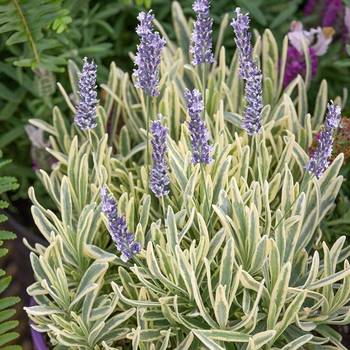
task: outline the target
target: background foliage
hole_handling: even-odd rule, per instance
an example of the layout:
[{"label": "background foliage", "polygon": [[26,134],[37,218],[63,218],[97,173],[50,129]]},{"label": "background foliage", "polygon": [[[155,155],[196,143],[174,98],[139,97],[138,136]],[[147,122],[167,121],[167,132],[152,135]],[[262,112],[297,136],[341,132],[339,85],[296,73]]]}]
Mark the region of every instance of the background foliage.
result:
[{"label": "background foliage", "polygon": [[[134,34],[137,13],[141,8],[153,6],[157,18],[164,26],[171,38],[175,38],[171,29],[171,7],[168,0],[99,0],[95,1],[83,0],[0,0],[0,73],[3,78],[0,85],[0,122],[2,126],[0,137],[0,146],[15,162],[8,168],[9,172],[18,174],[21,186],[18,196],[26,196],[26,188],[37,180],[31,168],[29,152],[30,148],[24,127],[29,119],[34,117],[50,121],[52,107],[57,104],[63,111],[66,107],[56,87],[56,81],[60,81],[66,88],[68,79],[65,71],[67,60],[71,59],[78,63],[85,56],[94,57],[99,65],[99,80],[104,81],[107,76],[109,62],[114,59],[121,68],[131,71],[132,66],[128,52],[134,52],[136,47],[136,38]],[[290,0],[287,7],[283,1],[271,0],[238,0],[234,1],[216,0],[212,11],[217,29],[225,12],[229,13],[235,5],[240,6],[250,12],[254,27],[260,31],[269,26],[275,34],[280,41],[288,31],[291,21],[296,18],[304,19],[302,12],[304,0]],[[327,78],[331,95],[342,94],[343,86],[350,83],[349,59],[344,57],[340,44],[336,44],[331,47],[328,55],[322,58],[320,72],[313,85],[318,86],[321,78]],[[191,0],[181,1],[186,16],[193,17]],[[224,42],[229,54],[234,44],[232,36],[225,34]],[[305,19],[307,24],[318,25],[316,16]],[[316,99],[311,93],[316,89],[310,89],[311,101]],[[37,16],[37,9],[40,4],[41,16]]]},{"label": "background foliage", "polygon": [[[48,210],[38,199],[34,188],[29,191],[35,223],[49,244],[31,246],[31,261],[36,280],[28,290],[38,304],[26,309],[37,330],[48,333],[52,344],[60,344],[62,348],[139,349],[198,349],[204,346],[210,350],[241,349],[343,349],[340,337],[330,325],[349,323],[350,269],[347,259],[350,253],[343,236],[330,248],[321,243],[322,233],[319,226],[326,213],[331,210],[343,179],[339,172],[344,158],[340,154],[320,180],[305,175],[305,166],[314,134],[321,128],[329,95],[325,80],[319,87],[314,109],[306,98],[310,81],[298,77],[284,92],[282,88],[287,40],[280,47],[269,29],[256,38],[255,53],[261,60],[264,88],[263,134],[250,139],[241,129],[241,115],[244,105],[242,83],[239,78],[237,56],[227,59],[224,48],[217,50],[217,64],[208,76],[205,117],[213,142],[214,163],[205,168],[205,177],[200,176],[200,168],[191,164],[191,151],[183,91],[186,86],[201,88],[198,70],[189,64],[188,45],[190,29],[178,3],[173,6],[174,32],[181,47],[169,40],[162,59],[160,97],[154,104],[153,117],[158,110],[164,115],[170,137],[168,141],[171,193],[165,200],[166,208],[148,192],[148,175],[145,165],[145,127],[147,111],[144,96],[134,85],[130,76],[112,62],[107,82],[101,84],[102,96],[98,112],[98,127],[88,134],[80,131],[72,122],[75,109],[67,95],[76,93],[77,66],[71,64],[69,68],[73,83],[70,90],[63,91],[69,110],[66,115],[58,108],[54,108],[52,123],[32,118],[31,123],[50,134],[51,146],[47,151],[58,160],[51,171],[40,171],[39,176],[54,203],[56,211]],[[129,227],[144,248],[132,263],[123,263],[109,238],[100,209],[99,191],[106,183],[118,200],[118,208],[125,216]],[[111,120],[123,125],[116,135],[107,128]],[[333,96],[338,104],[342,105],[342,98]]]},{"label": "background foliage", "polygon": [[[53,106],[58,105],[64,117],[64,122],[71,122],[71,112],[55,83],[59,81],[74,99],[74,80],[77,69],[73,62],[79,66],[83,56],[94,57],[99,66],[98,82],[103,83],[113,76],[119,85],[120,81],[112,74],[121,72],[112,65],[112,73],[109,77],[110,61],[116,61],[118,67],[130,72],[133,66],[128,53],[136,51],[137,38],[134,33],[137,13],[143,8],[153,7],[157,18],[171,38],[175,40],[175,34],[172,28],[171,0],[0,0],[0,146],[14,162],[1,169],[3,175],[14,174],[20,179],[21,187],[11,198],[26,197],[29,184],[35,184],[37,198],[41,199],[40,203],[55,208],[54,201],[49,200],[32,169],[29,141],[24,128],[30,118],[34,117],[45,121],[51,121]],[[293,19],[300,19],[308,26],[319,26],[319,19],[316,15],[305,18],[302,11],[305,1],[299,0],[284,1],[276,0],[214,0],[213,13],[216,31],[213,33],[216,41],[224,13],[232,11],[233,6],[239,6],[250,12],[253,27],[262,33],[265,27],[270,27],[278,41],[282,41]],[[312,111],[323,78],[327,79],[329,96],[342,95],[343,87],[350,84],[350,61],[341,43],[338,39],[331,46],[326,56],[321,58],[318,76],[314,80],[308,90],[308,110]],[[340,236],[350,232],[350,180],[343,184],[335,206],[322,223],[321,228],[324,237],[330,242],[334,242]],[[137,162],[140,150],[133,147],[144,138],[144,133],[132,134],[132,119],[140,128],[143,124],[143,116],[138,113],[131,115],[123,107],[118,117],[128,124],[129,133],[124,127],[117,139],[112,142],[115,148],[121,150],[123,157],[127,157],[131,151]],[[226,50],[227,57],[232,58],[234,43],[232,33],[228,30],[223,38]],[[193,19],[192,0],[181,0],[185,16]],[[113,100],[105,88],[100,97],[108,112]],[[233,131],[237,122],[237,114],[226,114],[225,119],[230,121]],[[124,168],[117,173],[116,177],[122,174],[123,186],[128,186],[129,180]],[[341,173],[346,179],[350,179],[350,167],[349,163],[341,168]],[[10,279],[4,275],[0,281],[0,290],[6,287]],[[5,320],[0,329],[9,329],[16,324]],[[171,125],[171,135],[177,138],[180,134],[180,130]],[[0,335],[0,343],[15,336],[11,331],[10,335]],[[1,311],[0,316],[12,315],[13,311],[9,308]],[[22,207],[16,220],[22,221],[26,215]],[[140,101],[136,99],[128,102],[130,106],[137,105]],[[349,113],[349,101],[345,106],[345,114]],[[9,232],[2,238],[15,238]],[[131,166],[131,159],[125,159],[127,166]],[[7,300],[15,303],[17,298]],[[67,64],[72,74],[68,75]],[[126,283],[120,280],[119,285]],[[0,308],[4,305],[0,300]]]},{"label": "background foliage", "polygon": [[[21,346],[10,345],[19,335],[15,332],[15,328],[18,326],[19,322],[12,319],[15,314],[15,310],[11,308],[19,302],[19,297],[5,296],[8,288],[12,280],[11,276],[8,276],[4,270],[0,268],[0,347],[4,350],[20,350]],[[8,249],[4,247],[6,241],[15,239],[16,235],[9,231],[3,229],[4,223],[6,222],[7,218],[3,211],[8,207],[8,203],[4,199],[6,192],[12,191],[18,188],[17,180],[13,177],[5,176],[0,176],[0,252],[1,264],[8,251]],[[10,162],[2,159],[2,154],[0,150],[0,175],[2,172],[3,168],[7,166]]]}]

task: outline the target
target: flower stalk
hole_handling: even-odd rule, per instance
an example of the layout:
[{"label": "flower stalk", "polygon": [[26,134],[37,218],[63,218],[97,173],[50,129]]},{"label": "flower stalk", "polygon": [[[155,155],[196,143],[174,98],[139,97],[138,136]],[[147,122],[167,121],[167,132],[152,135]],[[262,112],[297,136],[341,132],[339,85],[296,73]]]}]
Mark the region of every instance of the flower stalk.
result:
[{"label": "flower stalk", "polygon": [[116,201],[112,194],[110,194],[107,188],[103,187],[101,191],[102,211],[105,215],[107,219],[108,223],[108,230],[115,245],[117,249],[121,254],[121,260],[126,262],[141,251],[141,246],[139,242],[135,241],[134,234],[128,231],[126,220],[124,216],[119,215]]},{"label": "flower stalk", "polygon": [[212,162],[211,151],[211,147],[209,144],[209,134],[205,122],[202,118],[201,115],[204,109],[204,105],[202,97],[200,92],[195,89],[191,91],[187,89],[185,92],[185,97],[187,105],[188,113],[190,117],[189,127],[192,147],[192,164],[201,164],[201,173],[203,185],[205,190],[205,194],[207,207],[209,209],[207,190],[206,191],[205,172],[204,165],[208,165]]},{"label": "flower stalk", "polygon": [[322,131],[318,135],[317,139],[318,145],[316,149],[312,153],[309,161],[306,166],[306,170],[318,178],[320,178],[327,169],[330,163],[329,159],[330,159],[332,153],[333,145],[333,134],[336,129],[339,125],[341,117],[341,108],[335,104],[331,101],[328,105],[326,119],[324,127]]},{"label": "flower stalk", "polygon": [[193,30],[192,35],[192,42],[190,51],[191,51],[193,57],[192,60],[192,64],[196,66],[202,64],[210,64],[214,63],[214,56],[212,50],[212,32],[213,20],[210,16],[210,0],[195,0],[193,5],[193,9],[196,14],[196,19]]},{"label": "flower stalk", "polygon": [[150,99],[159,96],[159,91],[158,87],[159,83],[159,68],[161,60],[161,53],[166,43],[159,33],[154,31],[152,23],[154,19],[154,16],[151,9],[149,12],[141,12],[138,16],[139,24],[135,30],[140,38],[140,42],[137,48],[137,52],[135,60],[136,69],[134,69],[134,75],[136,79],[135,87],[142,89],[145,95],[146,103],[146,168],[147,174],[149,177],[149,137],[150,117],[151,113],[150,108]]},{"label": "flower stalk", "polygon": [[239,52],[240,74],[241,78],[245,81],[245,97],[246,101],[245,114],[242,122],[242,126],[250,136],[257,134],[261,131],[261,115],[263,107],[262,78],[262,72],[253,58],[253,48],[251,42],[251,35],[249,28],[250,19],[248,15],[242,15],[240,8],[236,8],[235,13],[235,17],[231,23],[235,33],[235,40],[237,48]]},{"label": "flower stalk", "polygon": [[77,107],[77,112],[75,118],[75,122],[80,129],[84,131],[93,129],[97,126],[97,122],[96,111],[98,101],[97,98],[97,88],[96,83],[97,71],[97,67],[94,61],[89,62],[89,60],[85,57],[82,71],[79,78],[79,93],[80,99],[79,103]]},{"label": "flower stalk", "polygon": [[168,167],[166,158],[167,152],[167,137],[168,129],[162,125],[162,120],[163,116],[159,113],[159,120],[152,122],[151,129],[153,138],[152,141],[152,153],[153,167],[151,173],[150,183],[150,187],[152,191],[157,198],[161,198],[169,194],[169,186],[170,182],[168,172]]}]

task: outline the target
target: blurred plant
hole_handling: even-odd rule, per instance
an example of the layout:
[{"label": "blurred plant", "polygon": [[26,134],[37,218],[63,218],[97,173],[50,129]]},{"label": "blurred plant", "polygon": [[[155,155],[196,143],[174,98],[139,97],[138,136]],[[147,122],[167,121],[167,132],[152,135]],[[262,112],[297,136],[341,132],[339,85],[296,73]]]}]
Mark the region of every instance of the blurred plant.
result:
[{"label": "blurred plant", "polygon": [[[1,52],[0,73],[4,78],[0,86],[0,120],[2,127],[0,138],[0,147],[15,160],[8,169],[9,173],[18,173],[21,186],[18,196],[26,196],[26,190],[30,183],[39,186],[31,169],[30,155],[23,150],[29,149],[24,129],[28,119],[34,117],[48,121],[53,105],[59,105],[63,112],[68,112],[63,99],[56,94],[56,80],[60,80],[67,89],[69,79],[63,71],[69,58],[77,62],[86,56],[94,57],[99,67],[99,80],[106,81],[108,73],[108,65],[111,60],[116,60],[122,69],[131,70],[133,65],[128,59],[130,51],[134,51],[138,40],[132,33],[136,24],[136,14],[140,6],[150,7],[151,0],[94,1],[84,0],[71,1],[67,0],[46,0],[40,20],[36,20],[37,0],[1,0],[0,4],[3,28],[0,43]],[[237,0],[233,2],[226,0],[216,0],[215,5],[211,12],[216,26],[220,24],[222,13],[229,12],[234,3],[249,11],[254,25],[259,30],[269,26],[274,32],[277,40],[282,40],[293,19],[300,18],[303,0],[290,0],[287,6],[279,0]],[[350,83],[349,64],[348,59],[334,62],[340,48],[331,46],[331,50],[319,63],[319,77],[328,78],[331,95],[337,95]],[[170,30],[171,15],[169,1],[161,0],[153,0],[152,4],[156,11],[158,20],[162,22],[172,40],[176,34]],[[232,37],[226,33],[222,33],[227,52],[231,54],[233,47]],[[183,0],[184,14],[194,16],[192,9],[192,0]],[[316,19],[314,15],[306,19],[307,25]],[[316,99],[311,88],[310,95],[310,103]],[[219,32],[214,30],[213,37],[218,40]],[[191,43],[182,42],[183,49]],[[315,86],[319,85],[320,79],[316,78]],[[10,21],[14,26],[4,25]],[[12,66],[15,62],[21,66]],[[321,25],[319,21],[315,26]],[[11,46],[6,45],[6,40]]]},{"label": "blurred plant", "polygon": [[[298,76],[283,90],[283,85],[289,38],[284,38],[281,56],[271,30],[256,36],[252,54],[262,71],[263,103],[260,134],[249,136],[242,127],[246,96],[239,74],[238,53],[228,63],[220,35],[213,55],[217,58],[203,82],[199,67],[190,66],[191,23],[187,22],[178,2],[172,4],[175,33],[180,47],[168,37],[163,27],[159,25],[159,30],[166,40],[160,67],[159,98],[154,100],[150,117],[144,92],[135,86],[129,75],[112,63],[108,83],[100,85],[104,93],[96,112],[97,126],[88,132],[81,131],[74,123],[67,123],[59,109],[55,107],[52,125],[37,119],[30,120],[32,124],[48,133],[51,146],[47,151],[59,161],[50,173],[41,170],[37,173],[56,206],[56,211],[48,210],[37,199],[33,187],[29,191],[35,223],[49,244],[31,246],[31,261],[36,281],[28,290],[38,305],[26,309],[36,330],[47,333],[53,346],[74,349],[201,349],[320,349],[344,349],[339,335],[331,325],[349,323],[350,278],[349,251],[343,236],[330,248],[317,245],[321,222],[333,206],[343,180],[339,174],[344,156],[339,155],[319,179],[304,171],[309,159],[307,152],[315,134],[321,129],[328,102],[327,83],[321,83],[313,112],[309,113],[307,82]],[[169,176],[169,194],[157,198],[149,192],[150,175],[145,157],[148,121],[157,119],[157,111],[166,117],[161,120],[167,128],[167,172]],[[201,115],[211,137],[212,162],[204,167],[194,163],[190,131],[185,121],[193,118],[194,112]],[[192,104],[187,112],[184,94],[185,88],[203,90],[203,100]],[[116,134],[107,135],[110,118],[123,125]],[[67,92],[63,91],[72,116],[76,113]],[[224,16],[219,32],[223,34],[230,20]],[[334,104],[342,107],[342,98],[336,97]],[[78,77],[78,70],[70,66],[71,74]],[[130,242],[138,244],[130,255]],[[107,227],[116,242],[111,242]],[[73,79],[73,95],[77,87]],[[104,200],[100,204],[100,191]]]},{"label": "blurred plant", "polygon": [[[287,58],[286,73],[284,81],[284,86],[287,86],[299,74],[305,77],[306,69],[306,64],[311,65],[311,73],[313,78],[317,75],[318,67],[318,57],[326,54],[328,47],[331,43],[334,32],[333,28],[313,28],[308,31],[304,30],[301,22],[293,21],[291,25],[291,30],[288,34],[290,44],[288,48]],[[308,51],[310,59],[309,63],[306,61],[304,51]]]},{"label": "blurred plant", "polygon": [[[10,345],[19,335],[13,330],[18,326],[19,322],[15,320],[11,320],[15,314],[15,310],[11,308],[20,301],[18,297],[4,297],[3,294],[9,286],[12,280],[11,276],[8,276],[4,270],[0,268],[0,292],[2,295],[0,299],[0,347],[4,350],[20,350],[21,346]],[[0,259],[7,255],[8,251],[3,245],[6,241],[15,239],[17,235],[1,228],[7,219],[6,215],[2,212],[0,212]],[[17,179],[7,176],[0,176],[0,197],[3,198],[6,192],[16,190],[18,187]],[[9,164],[9,161],[3,160],[1,150],[0,153],[0,168],[1,170]],[[1,199],[0,202],[0,207],[1,211],[7,208],[8,204],[5,200]]]},{"label": "blurred plant", "polygon": [[336,206],[330,215],[329,214],[322,225],[322,229],[325,239],[329,242],[334,241],[334,238],[344,234],[348,236],[350,235],[350,180],[350,137],[350,119],[346,117],[342,117],[340,127],[335,137],[334,144],[334,150],[332,158],[334,159],[338,154],[343,153],[345,166],[343,166],[342,173],[344,177],[345,181],[342,186],[340,194],[336,202]]},{"label": "blurred plant", "polygon": [[[129,34],[136,24],[136,20],[130,21],[137,13],[137,6],[149,6],[149,0],[126,0],[114,2],[99,1],[37,0],[0,0],[0,7],[0,73],[3,78],[0,84],[0,121],[1,125],[0,146],[14,161],[5,171],[9,174],[17,173],[22,187],[14,197],[25,196],[30,183],[39,186],[31,167],[32,160],[28,152],[30,148],[25,131],[28,119],[34,116],[44,120],[49,120],[53,105],[59,105],[64,110],[66,106],[62,97],[56,94],[56,79],[62,80],[64,87],[68,80],[64,72],[68,59],[80,60],[85,56],[94,56],[100,67],[100,79],[106,79],[108,71],[106,67],[112,57],[122,63],[128,61],[127,69],[131,67],[128,58],[129,51],[134,49],[137,40]],[[44,154],[40,155],[37,148],[35,157],[44,158]]]},{"label": "blurred plant", "polygon": [[[350,82],[350,60],[346,56],[345,47],[349,42],[349,28],[350,24],[349,17],[350,0],[324,0],[315,2],[309,0],[304,8],[304,12],[306,16],[302,20],[307,28],[314,27],[332,27],[334,31],[333,41],[328,50],[327,54],[323,56],[319,63],[319,72],[314,84],[315,86],[320,83],[320,79],[328,79],[331,94],[340,93],[344,86],[348,86]],[[349,112],[349,104],[347,103],[346,112]]]},{"label": "blurred plant", "polygon": [[49,34],[45,36],[44,31],[50,28],[54,30],[54,33],[60,33],[64,31],[72,19],[67,15],[68,11],[62,8],[63,0],[2,0],[0,3],[0,16],[1,20],[0,33],[5,33],[9,35],[6,41],[7,46],[16,45],[17,53],[13,60],[14,65],[22,67],[31,67],[33,70],[38,69],[45,69],[49,71],[57,71],[60,65],[64,64],[65,60],[62,57],[51,55],[48,50],[58,47],[59,43],[56,38]]},{"label": "blurred plant", "polygon": [[46,148],[50,146],[50,142],[46,141],[45,142],[44,131],[33,126],[28,124],[25,128],[26,132],[31,143],[31,149],[32,169],[35,170],[43,169],[47,171],[51,170],[51,166],[55,163],[55,159],[46,152]]}]

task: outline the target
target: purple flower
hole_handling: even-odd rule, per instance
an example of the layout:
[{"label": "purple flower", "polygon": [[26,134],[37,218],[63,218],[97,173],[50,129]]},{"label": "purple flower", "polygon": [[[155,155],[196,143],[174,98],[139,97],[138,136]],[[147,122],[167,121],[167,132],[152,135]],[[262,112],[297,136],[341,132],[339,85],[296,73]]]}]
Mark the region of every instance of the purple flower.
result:
[{"label": "purple flower", "polygon": [[327,114],[325,124],[325,128],[328,129],[335,129],[339,126],[341,118],[341,107],[336,105],[335,106],[332,100],[328,105],[327,108]]},{"label": "purple flower", "polygon": [[291,30],[288,35],[290,45],[288,46],[287,57],[284,80],[284,85],[285,87],[299,75],[305,77],[306,71],[306,65],[305,56],[303,48],[303,41],[308,48],[311,62],[311,72],[313,77],[317,74],[318,64],[318,57],[324,55],[327,51],[329,44],[331,43],[334,32],[333,28],[313,28],[308,31],[304,30],[301,22],[297,21],[293,21],[291,25]]},{"label": "purple flower", "polygon": [[328,104],[328,109],[325,124],[323,129],[318,135],[317,141],[318,143],[317,148],[312,153],[309,161],[306,166],[306,170],[310,173],[314,175],[319,179],[329,166],[329,159],[332,153],[333,143],[333,132],[339,125],[341,117],[341,107],[334,105],[332,102]]},{"label": "purple flower", "polygon": [[250,78],[246,80],[245,91],[246,105],[244,118],[242,123],[242,127],[246,130],[246,132],[250,135],[258,134],[261,129],[261,115],[263,107],[262,84],[262,75],[256,64],[253,64],[249,71]]},{"label": "purple flower", "polygon": [[[157,198],[167,195],[169,192],[169,184],[170,182],[168,172],[168,168],[166,159],[167,147],[166,141],[168,129],[162,125],[161,120],[158,120],[153,122],[151,126],[151,130],[153,138],[151,142],[152,144],[152,150],[153,167],[151,173],[150,186],[152,191]],[[159,114],[160,119],[163,117]]]},{"label": "purple flower", "polygon": [[151,9],[149,12],[141,12],[138,16],[139,24],[136,29],[136,31],[140,38],[140,43],[137,47],[137,52],[135,60],[136,69],[134,69],[134,74],[136,78],[136,87],[143,89],[144,93],[150,96],[158,96],[159,94],[158,88],[159,80],[159,67],[161,60],[161,52],[165,44],[165,40],[161,38],[158,32],[154,32],[152,25],[152,21],[155,19]]},{"label": "purple flower", "polygon": [[141,251],[141,247],[140,243],[134,240],[134,234],[128,231],[125,217],[118,214],[117,204],[115,199],[112,194],[109,193],[107,188],[103,187],[101,191],[102,208],[102,212],[106,215],[108,222],[108,230],[115,245],[117,249],[121,254],[121,261],[127,262],[134,255]]},{"label": "purple flower", "polygon": [[241,78],[245,79],[249,79],[249,67],[253,61],[253,48],[251,42],[251,34],[249,30],[250,29],[249,25],[250,19],[248,15],[242,15],[240,8],[236,8],[235,12],[237,17],[232,19],[231,26],[233,27],[235,34],[235,41],[237,48],[239,52],[239,59],[240,67],[239,65],[240,74]]},{"label": "purple flower", "polygon": [[304,7],[304,15],[306,16],[310,16],[313,12],[315,10],[316,4],[316,0],[308,0],[305,6]]},{"label": "purple flower", "polygon": [[345,8],[344,15],[344,29],[342,35],[342,39],[344,43],[348,43],[350,38],[349,36],[350,32],[350,6],[346,6]]},{"label": "purple flower", "polygon": [[[299,75],[305,77],[306,71],[306,64],[305,57],[303,52],[299,52],[295,47],[289,45],[287,52],[287,57],[285,74],[284,79],[284,87],[286,87]],[[317,73],[318,63],[318,57],[315,52],[314,48],[309,48],[309,52],[311,63],[312,76],[314,77]]]},{"label": "purple flower", "polygon": [[75,122],[81,130],[85,130],[95,128],[97,124],[96,119],[97,93],[96,88],[96,83],[97,67],[94,61],[89,62],[87,58],[85,57],[82,71],[80,75],[79,84],[79,93],[80,99],[79,103],[77,107],[77,112],[75,118]]},{"label": "purple flower", "polygon": [[342,0],[326,0],[325,3],[324,11],[323,15],[322,24],[325,27],[329,27],[334,26],[339,14],[342,10]]},{"label": "purple flower", "polygon": [[212,32],[213,20],[210,16],[209,10],[210,8],[210,0],[195,0],[193,5],[193,9],[196,14],[196,18],[192,35],[192,41],[191,52],[193,56],[192,63],[194,65],[198,65],[204,63],[210,64],[214,62],[214,57],[212,51]]},{"label": "purple flower", "polygon": [[187,89],[186,90],[184,95],[186,100],[188,112],[190,117],[189,128],[192,147],[192,163],[195,164],[199,163],[206,164],[210,164],[212,160],[210,153],[211,152],[211,148],[209,144],[209,134],[204,121],[202,120],[201,115],[204,109],[202,97],[199,91],[195,89],[191,91]]},{"label": "purple flower", "polygon": [[263,108],[262,91],[262,74],[257,64],[253,58],[253,48],[251,42],[251,34],[249,30],[249,26],[250,20],[248,15],[243,15],[240,10],[240,8],[236,8],[236,18],[233,19],[231,24],[235,33],[235,40],[237,48],[239,52],[240,72],[240,76],[245,82],[245,91],[246,105],[245,114],[243,119],[242,126],[250,136],[259,133],[261,129],[261,113]]}]

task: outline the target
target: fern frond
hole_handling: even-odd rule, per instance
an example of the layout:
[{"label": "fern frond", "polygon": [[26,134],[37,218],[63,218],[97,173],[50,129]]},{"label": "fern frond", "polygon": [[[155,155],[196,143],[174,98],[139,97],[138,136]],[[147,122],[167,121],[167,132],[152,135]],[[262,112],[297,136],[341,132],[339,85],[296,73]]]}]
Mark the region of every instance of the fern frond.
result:
[{"label": "fern frond", "polygon": [[3,176],[5,177],[1,177],[0,186],[0,194],[6,192],[14,190],[18,188],[18,184],[15,178],[13,177],[7,176]]},{"label": "fern frond", "polygon": [[[0,298],[0,349],[15,350],[21,349],[21,347],[14,345],[8,345],[20,336],[14,331],[20,322],[10,319],[14,316],[15,310],[11,308],[21,300],[17,297],[7,297],[5,298]],[[0,194],[13,190],[18,188],[18,184],[15,178],[8,176],[4,177],[0,177]],[[3,247],[5,241],[15,239],[16,235],[10,231],[4,230],[0,230],[0,258],[5,256],[8,252],[7,248]],[[0,296],[8,288],[12,280],[12,277],[7,275],[4,270],[0,269]],[[0,224],[8,219],[5,214],[0,213]],[[4,200],[0,200],[0,209],[4,209],[8,206]],[[0,167],[9,163],[6,161],[0,161]],[[1,150],[0,152],[0,158],[2,155]]]},{"label": "fern frond", "polygon": [[0,2],[0,33],[10,34],[6,41],[7,46],[16,45],[23,45],[23,52],[20,58],[14,62],[15,65],[29,67],[33,69],[41,68],[45,68],[49,70],[59,70],[59,65],[65,63],[65,59],[50,55],[47,51],[61,45],[55,37],[50,29],[58,18],[63,17],[67,17],[66,9],[62,9],[62,0],[10,0]]}]

